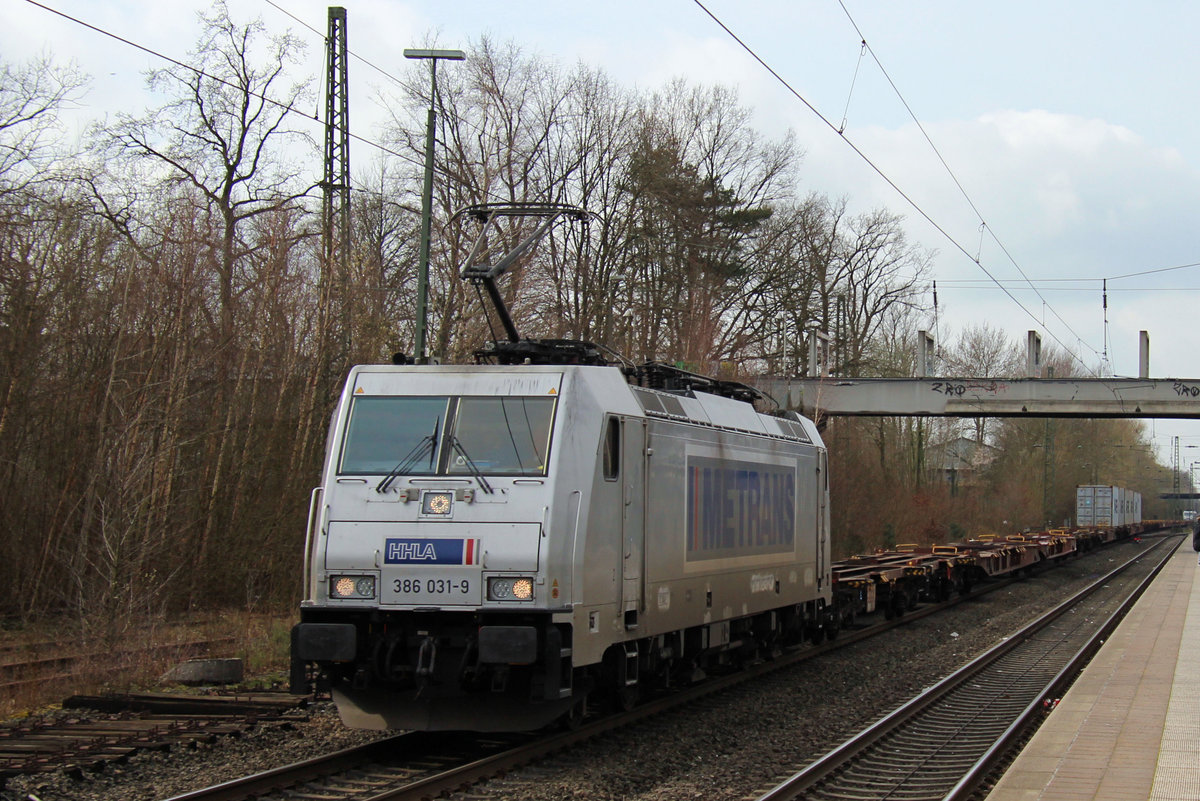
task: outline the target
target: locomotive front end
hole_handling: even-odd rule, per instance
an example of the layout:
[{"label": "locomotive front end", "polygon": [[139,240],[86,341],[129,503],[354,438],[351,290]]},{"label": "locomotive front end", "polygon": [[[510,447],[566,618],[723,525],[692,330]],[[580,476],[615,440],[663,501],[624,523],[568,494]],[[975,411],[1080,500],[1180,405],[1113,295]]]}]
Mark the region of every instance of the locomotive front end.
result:
[{"label": "locomotive front end", "polygon": [[554,431],[562,426],[563,371],[375,366],[352,370],[333,424],[322,484],[314,493],[308,533],[307,597],[293,635],[293,677],[314,669],[329,686],[347,724],[362,728],[393,728],[503,730],[541,725],[561,715],[571,704],[570,624],[554,618],[563,608],[569,569],[560,576],[553,567],[559,558],[549,544],[554,491]]}]

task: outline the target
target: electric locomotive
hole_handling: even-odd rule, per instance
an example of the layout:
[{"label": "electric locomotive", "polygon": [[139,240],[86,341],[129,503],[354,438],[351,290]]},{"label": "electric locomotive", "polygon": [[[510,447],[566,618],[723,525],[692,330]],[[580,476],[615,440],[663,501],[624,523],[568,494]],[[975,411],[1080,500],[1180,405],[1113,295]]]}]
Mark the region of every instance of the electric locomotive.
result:
[{"label": "electric locomotive", "polygon": [[813,423],[792,413],[774,417],[754,410],[755,390],[660,364],[627,365],[591,343],[519,339],[493,281],[560,218],[577,219],[586,212],[563,206],[488,206],[466,210],[483,223],[515,214],[542,216],[540,229],[492,267],[464,267],[463,275],[487,288],[510,338],[478,353],[476,365],[365,365],[352,368],[333,419],[321,485],[313,491],[306,548],[306,595],[293,636],[293,684],[315,674],[329,686],[346,724],[363,728],[522,730],[580,717],[590,698],[627,706],[646,687],[691,680],[717,663],[739,660],[815,634],[832,623],[826,450]]}]

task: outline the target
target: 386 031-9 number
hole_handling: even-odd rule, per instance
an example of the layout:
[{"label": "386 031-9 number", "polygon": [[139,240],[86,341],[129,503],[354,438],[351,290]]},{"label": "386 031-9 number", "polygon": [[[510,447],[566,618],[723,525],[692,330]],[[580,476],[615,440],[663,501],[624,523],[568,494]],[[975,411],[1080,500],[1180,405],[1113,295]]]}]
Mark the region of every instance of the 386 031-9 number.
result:
[{"label": "386 031-9 number", "polygon": [[458,580],[437,578],[410,578],[408,579],[394,579],[392,583],[393,592],[400,595],[410,595],[419,594],[440,595],[457,593],[466,594],[470,592],[470,579],[463,578]]},{"label": "386 031-9 number", "polygon": [[428,572],[411,570],[398,570],[389,574],[385,573],[381,600],[384,605],[393,604],[407,606],[445,605],[454,606],[472,606],[481,603],[483,581],[478,571],[458,570],[432,570]]}]

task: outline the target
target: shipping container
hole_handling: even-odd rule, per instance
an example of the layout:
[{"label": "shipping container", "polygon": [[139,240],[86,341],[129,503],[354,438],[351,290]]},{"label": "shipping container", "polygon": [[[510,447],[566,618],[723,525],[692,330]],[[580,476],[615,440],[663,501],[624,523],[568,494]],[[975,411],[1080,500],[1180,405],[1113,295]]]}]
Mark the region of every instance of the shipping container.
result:
[{"label": "shipping container", "polygon": [[1077,504],[1076,525],[1082,527],[1115,527],[1128,526],[1141,522],[1142,500],[1140,493],[1120,487],[1105,485],[1083,485],[1077,487]]}]

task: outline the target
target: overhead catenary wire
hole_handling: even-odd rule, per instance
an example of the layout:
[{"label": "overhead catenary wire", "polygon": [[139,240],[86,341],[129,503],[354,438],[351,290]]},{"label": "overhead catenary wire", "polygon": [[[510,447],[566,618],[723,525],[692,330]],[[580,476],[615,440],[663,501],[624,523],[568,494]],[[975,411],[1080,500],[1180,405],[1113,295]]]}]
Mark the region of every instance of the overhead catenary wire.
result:
[{"label": "overhead catenary wire", "polygon": [[[404,81],[398,76],[363,56],[353,48],[349,48],[348,52],[350,56],[366,65],[397,86],[403,88],[405,87]],[[325,35],[313,26],[282,6],[274,0],[263,0],[268,4],[317,36],[324,40]],[[453,115],[458,122],[464,125],[480,136],[486,138],[496,145],[501,146],[503,142],[489,131],[476,125],[470,121],[457,115]],[[498,202],[505,202],[508,198],[492,190],[490,186],[483,189],[484,196]],[[452,114],[443,108],[439,118],[439,124],[444,126],[446,117]]]},{"label": "overhead catenary wire", "polygon": [[867,44],[864,38],[861,42],[860,52],[852,78],[841,123],[838,128],[838,133],[843,133],[848,122],[849,109],[854,90],[863,59],[867,51]]},{"label": "overhead catenary wire", "polygon": [[[699,0],[693,0],[698,7],[781,85],[815,115],[820,121],[841,138],[843,142],[919,215],[956,249],[970,260],[976,260],[962,243],[951,234],[927,212],[844,133],[839,132],[836,126],[762,57]],[[1082,360],[1054,331],[1045,327],[1034,313],[1003,286],[998,283],[998,279],[980,262],[975,263],[1009,298],[1026,316],[1045,329],[1048,335],[1061,345],[1068,354],[1093,376],[1097,372]]]},{"label": "overhead catenary wire", "polygon": [[[1039,294],[1038,296],[1057,320],[1074,336],[1081,345],[1088,348],[1094,354],[1099,355],[1095,348],[1080,338],[1072,328],[1053,306],[1049,305],[1045,298]],[[1024,283],[1032,288],[1032,282],[1020,268],[1015,259],[1004,244],[993,234],[993,240],[1009,260],[1021,272]],[[1094,369],[1084,365],[1089,372],[1095,373]],[[1075,356],[1076,360],[1083,364],[1082,360]],[[1046,331],[1054,336],[1047,326]],[[1034,289],[1035,293],[1039,290]],[[1054,337],[1057,341],[1062,342]]]},{"label": "overhead catenary wire", "polygon": [[[152,56],[232,89],[242,92],[288,113],[318,124],[324,124],[318,115],[303,111],[290,104],[283,103],[268,96],[238,85],[214,75],[206,71],[158,51],[47,5],[37,0],[24,0],[28,3],[55,15]],[[356,134],[351,131],[346,131],[350,138],[421,167],[421,163],[406,155],[391,149],[384,145]]]},{"label": "overhead catenary wire", "polygon": [[[1145,293],[1166,292],[1170,293],[1200,291],[1200,287],[1175,286],[1169,287],[1154,287],[1142,285],[1129,287],[1108,287],[1108,293]],[[982,291],[1001,290],[1005,288],[981,281],[974,282],[949,279],[940,279],[944,288],[975,292]],[[1042,293],[1066,293],[1077,294],[1082,291],[1094,289],[1094,287],[1063,286],[1059,287],[1043,287],[1039,288]],[[1025,289],[1023,285],[1013,287],[1019,291]]]},{"label": "overhead catenary wire", "polygon": [[[942,279],[943,286],[964,289],[1000,289],[1002,284],[1019,288],[1027,286],[1041,292],[1052,291],[1067,291],[1076,292],[1099,287],[1103,292],[1157,292],[1194,291],[1195,287],[1158,287],[1143,283],[1115,287],[1107,285],[1110,282],[1200,267],[1200,261],[1170,266],[1145,269],[1114,276],[1091,278],[1039,278],[1031,280],[1025,279],[1001,279],[997,281],[990,279],[974,279],[966,278]],[[1050,284],[1070,284],[1074,286],[1046,286]]]},{"label": "overhead catenary wire", "polygon": [[1107,280],[1112,281],[1152,274],[1167,272],[1191,268],[1200,267],[1200,262],[1179,265],[1167,267],[1151,269],[1127,274],[1107,277]]},{"label": "overhead catenary wire", "polygon": [[[55,8],[37,0],[24,0],[29,4],[130,47],[199,76],[248,95],[292,115],[319,125],[325,125],[317,113],[310,113],[266,95],[228,81],[190,64]],[[424,166],[423,161],[391,148],[386,145],[348,130],[347,135],[351,139],[420,168]],[[485,194],[495,198],[500,196],[485,190]],[[325,34],[319,34],[324,41]]]},{"label": "overhead catenary wire", "polygon": [[[865,36],[843,0],[838,0],[839,5],[862,42],[864,49],[870,54],[880,71],[931,149],[977,218],[980,222],[980,246],[975,260],[977,265],[982,266],[981,260],[983,235],[986,231],[999,247],[1030,288],[1037,292],[1032,281],[986,220],[965,188],[896,84],[878,56],[868,43]],[[1099,356],[1095,349],[1086,343],[1048,301],[1039,295],[1044,309],[1048,309],[1072,335],[1077,341]],[[1043,317],[1043,326],[1049,334],[1049,328],[1045,326]]]}]

